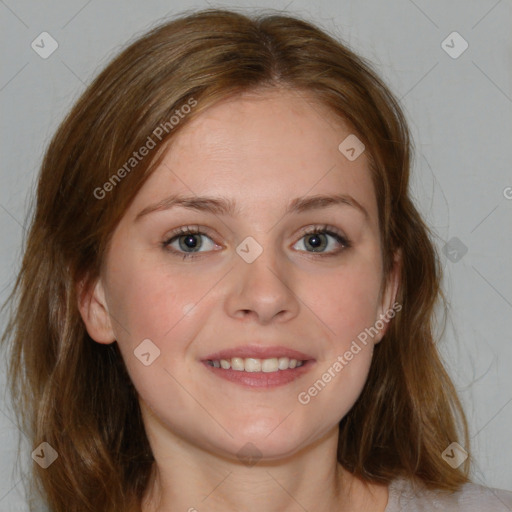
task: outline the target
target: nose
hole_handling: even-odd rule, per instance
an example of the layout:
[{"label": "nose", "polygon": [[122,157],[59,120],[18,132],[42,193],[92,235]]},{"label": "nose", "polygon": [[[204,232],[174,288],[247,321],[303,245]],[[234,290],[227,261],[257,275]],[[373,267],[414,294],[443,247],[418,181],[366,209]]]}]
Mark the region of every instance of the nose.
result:
[{"label": "nose", "polygon": [[276,251],[264,248],[260,256],[249,264],[237,255],[234,269],[230,274],[230,279],[228,293],[225,303],[226,313],[233,318],[245,320],[252,319],[262,325],[277,321],[286,322],[297,316],[300,306],[300,301],[293,289],[294,274],[289,262]]}]

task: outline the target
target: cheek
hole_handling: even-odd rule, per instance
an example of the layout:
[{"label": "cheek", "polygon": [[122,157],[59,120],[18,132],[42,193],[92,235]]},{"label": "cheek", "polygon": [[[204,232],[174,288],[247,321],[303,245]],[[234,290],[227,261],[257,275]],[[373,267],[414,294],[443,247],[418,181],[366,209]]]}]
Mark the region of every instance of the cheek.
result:
[{"label": "cheek", "polygon": [[171,274],[167,268],[162,268],[162,264],[147,264],[125,259],[121,265],[110,270],[108,286],[110,291],[109,308],[115,324],[115,330],[119,344],[134,349],[143,339],[151,339],[160,347],[165,339],[172,341],[173,351],[179,350],[181,344],[187,341],[193,333],[187,332],[198,311],[197,303],[209,288],[209,279],[196,279],[192,273]]},{"label": "cheek", "polygon": [[366,328],[373,326],[378,317],[380,294],[381,277],[378,264],[373,265],[347,266],[332,274],[323,278],[313,280],[306,278],[303,284],[303,293],[310,308],[325,325],[333,348],[341,349]]},{"label": "cheek", "polygon": [[[203,277],[200,279],[185,273],[171,275],[168,270],[156,264],[146,265],[125,260],[124,268],[118,267],[110,273],[109,287],[111,291],[110,304],[115,321],[116,339],[130,376],[139,394],[154,411],[162,411],[168,407],[168,399],[172,396],[173,410],[173,421],[179,422],[182,415],[183,422],[191,411],[191,399],[183,390],[180,383],[193,382],[194,375],[189,365],[183,364],[188,355],[189,347],[204,323],[200,317],[206,307],[213,306],[204,300],[197,304],[217,280]],[[148,353],[149,364],[145,366],[141,354]]]},{"label": "cheek", "polygon": [[[324,351],[315,373],[308,380],[297,400],[308,409],[321,411],[325,421],[335,423],[345,416],[357,399],[365,384],[372,359],[373,349],[372,337],[369,333],[378,318],[381,277],[379,260],[373,262],[361,260],[358,264],[347,265],[329,276],[315,279],[316,287],[311,287],[312,279],[305,279],[302,284],[303,290],[310,289],[308,305],[323,323],[328,340],[324,345]],[[310,290],[317,290],[313,295]]]}]

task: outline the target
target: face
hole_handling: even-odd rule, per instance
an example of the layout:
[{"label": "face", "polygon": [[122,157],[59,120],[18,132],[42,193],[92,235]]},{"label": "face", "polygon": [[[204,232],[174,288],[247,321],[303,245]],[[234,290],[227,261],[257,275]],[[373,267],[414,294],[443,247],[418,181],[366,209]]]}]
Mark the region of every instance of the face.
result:
[{"label": "face", "polygon": [[91,337],[102,344],[116,340],[140,398],[146,426],[207,451],[234,457],[247,442],[253,443],[265,458],[289,456],[333,430],[357,399],[367,378],[373,347],[384,334],[382,317],[392,306],[396,280],[383,288],[383,272],[376,200],[365,153],[350,161],[337,147],[352,131],[322,107],[291,92],[277,91],[242,96],[217,104],[195,118],[175,137],[160,166],[145,183],[114,232],[101,276],[81,311]]}]

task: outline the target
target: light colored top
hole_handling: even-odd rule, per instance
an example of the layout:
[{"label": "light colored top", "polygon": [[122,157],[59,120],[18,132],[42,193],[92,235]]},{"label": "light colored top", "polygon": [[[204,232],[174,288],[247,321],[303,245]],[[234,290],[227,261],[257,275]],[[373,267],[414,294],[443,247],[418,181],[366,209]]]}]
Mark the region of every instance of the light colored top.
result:
[{"label": "light colored top", "polygon": [[434,511],[451,512],[512,512],[512,492],[490,488],[472,483],[465,484],[458,492],[450,493],[445,491],[429,490],[415,486],[407,479],[396,479],[388,486],[389,492],[388,504],[384,512],[430,512]]}]

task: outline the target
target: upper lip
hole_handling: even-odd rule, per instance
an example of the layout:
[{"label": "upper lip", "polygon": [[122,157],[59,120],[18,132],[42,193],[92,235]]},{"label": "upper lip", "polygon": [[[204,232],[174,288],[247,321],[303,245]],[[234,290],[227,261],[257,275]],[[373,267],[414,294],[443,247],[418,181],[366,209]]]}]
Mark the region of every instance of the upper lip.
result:
[{"label": "upper lip", "polygon": [[284,357],[303,361],[315,359],[313,357],[297,350],[282,346],[245,345],[229,349],[225,349],[208,355],[204,360],[213,360],[230,359],[234,357],[248,358],[265,359]]}]

